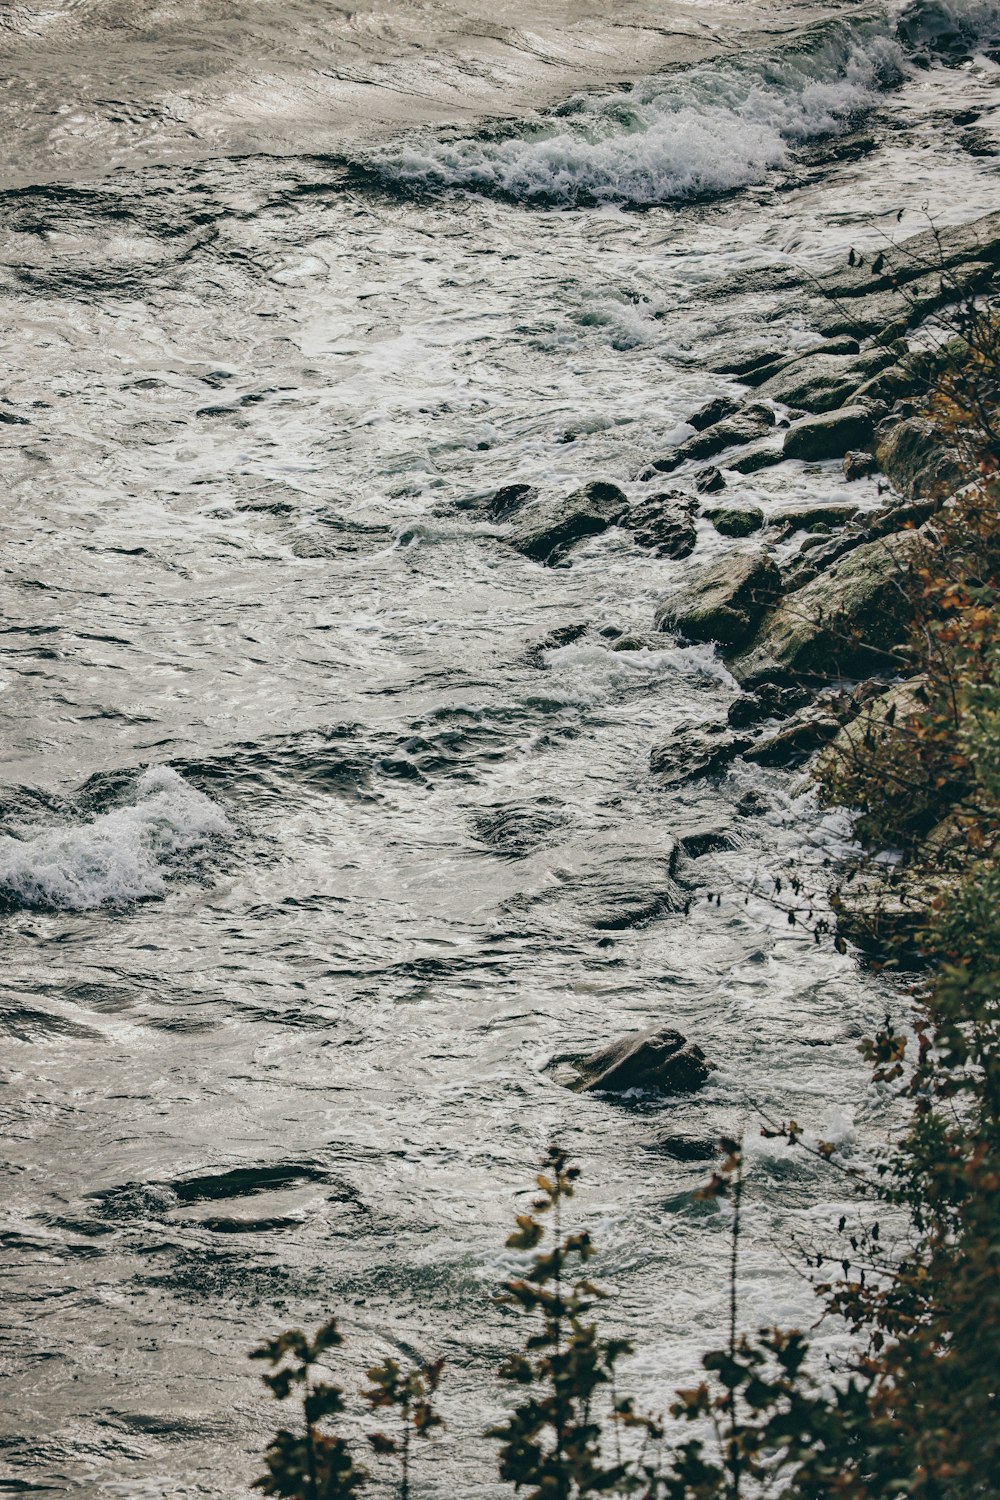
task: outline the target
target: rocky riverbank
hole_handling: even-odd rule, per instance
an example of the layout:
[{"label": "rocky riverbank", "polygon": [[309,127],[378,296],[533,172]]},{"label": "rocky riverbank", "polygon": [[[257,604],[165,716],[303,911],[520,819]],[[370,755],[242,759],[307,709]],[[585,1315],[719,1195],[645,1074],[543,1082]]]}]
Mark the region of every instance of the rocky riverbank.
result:
[{"label": "rocky riverbank", "polygon": [[[715,647],[741,690],[724,721],[685,723],[651,753],[651,769],[669,786],[717,772],[739,756],[770,766],[803,766],[830,780],[832,768],[886,741],[921,708],[919,665],[907,643],[915,610],[913,579],[935,559],[948,568],[940,518],[973,476],[967,462],[930,418],[926,404],[942,371],[963,358],[963,343],[953,335],[962,313],[994,287],[1000,262],[1000,212],[964,226],[921,233],[813,279],[770,273],[768,279],[801,305],[818,337],[805,351],[747,350],[718,368],[728,386],[689,418],[690,435],[644,466],[641,476],[651,494],[631,504],[620,487],[597,481],[555,502],[526,489],[502,491],[488,507],[515,548],[543,564],[559,566],[577,543],[615,525],[631,530],[637,544],[671,559],[693,558],[684,582],[664,599],[651,624],[653,632]],[[920,844],[847,882],[833,897],[841,934],[873,949],[908,948],[942,886],[961,839],[935,826]],[[845,497],[810,506],[765,511],[740,497],[740,477],[780,464],[818,465],[841,463]],[[699,519],[741,545],[702,564],[697,554]],[[851,502],[851,486],[875,473],[881,503],[874,511]],[[633,649],[649,642],[622,636],[615,649]],[[731,395],[734,379],[747,394]]]}]

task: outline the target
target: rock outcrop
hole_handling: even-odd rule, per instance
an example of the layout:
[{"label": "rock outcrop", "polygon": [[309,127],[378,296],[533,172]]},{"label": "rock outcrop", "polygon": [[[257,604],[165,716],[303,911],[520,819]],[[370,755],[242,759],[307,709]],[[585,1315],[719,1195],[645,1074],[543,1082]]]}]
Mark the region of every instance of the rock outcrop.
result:
[{"label": "rock outcrop", "polygon": [[855,548],[825,572],[782,600],[766,615],[750,649],[730,661],[730,670],[744,686],[764,680],[828,679],[885,667],[890,661],[890,649],[899,641],[911,618],[912,609],[907,583],[909,570],[921,554],[926,542],[919,531],[902,531]]}]

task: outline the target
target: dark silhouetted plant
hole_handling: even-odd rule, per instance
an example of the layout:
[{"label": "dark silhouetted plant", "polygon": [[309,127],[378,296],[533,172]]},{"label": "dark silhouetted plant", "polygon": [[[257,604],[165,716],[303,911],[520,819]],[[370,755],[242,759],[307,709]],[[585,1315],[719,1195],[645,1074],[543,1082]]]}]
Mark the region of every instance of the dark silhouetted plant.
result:
[{"label": "dark silhouetted plant", "polygon": [[[509,1249],[534,1253],[525,1275],[507,1280],[500,1300],[534,1320],[521,1349],[507,1358],[500,1371],[501,1378],[522,1389],[524,1397],[506,1421],[490,1429],[487,1435],[500,1442],[500,1477],[530,1491],[530,1500],[570,1500],[574,1497],[624,1489],[635,1476],[623,1462],[617,1442],[613,1456],[606,1457],[596,1403],[605,1396],[607,1415],[628,1426],[646,1424],[629,1402],[613,1399],[616,1362],[632,1348],[626,1339],[603,1339],[590,1315],[604,1295],[580,1272],[594,1252],[586,1230],[562,1235],[562,1204],[572,1196],[579,1169],[569,1164],[565,1151],[551,1146],[537,1180],[540,1193],[531,1203],[531,1212],[516,1216],[517,1228],[506,1242]],[[540,1248],[547,1232],[540,1217],[552,1215],[552,1248]]]},{"label": "dark silhouetted plant", "polygon": [[372,1384],[362,1395],[373,1411],[392,1410],[398,1412],[399,1432],[396,1437],[380,1431],[368,1435],[368,1441],[376,1454],[398,1458],[400,1468],[400,1500],[410,1500],[411,1444],[413,1436],[426,1440],[431,1437],[435,1429],[443,1427],[443,1420],[434,1407],[434,1398],[437,1392],[445,1362],[440,1358],[432,1363],[405,1370],[392,1358],[368,1370],[367,1375]]},{"label": "dark silhouetted plant", "polygon": [[315,1377],[314,1370],[328,1351],[338,1347],[344,1342],[335,1318],[329,1319],[311,1340],[297,1328],[283,1333],[251,1352],[251,1359],[266,1360],[273,1369],[262,1378],[279,1402],[294,1394],[301,1395],[303,1423],[301,1430],[280,1429],[264,1454],[267,1473],[255,1482],[254,1487],[269,1495],[291,1500],[348,1500],[368,1481],[365,1470],[355,1464],[346,1441],[320,1425],[344,1412],[343,1388]]}]

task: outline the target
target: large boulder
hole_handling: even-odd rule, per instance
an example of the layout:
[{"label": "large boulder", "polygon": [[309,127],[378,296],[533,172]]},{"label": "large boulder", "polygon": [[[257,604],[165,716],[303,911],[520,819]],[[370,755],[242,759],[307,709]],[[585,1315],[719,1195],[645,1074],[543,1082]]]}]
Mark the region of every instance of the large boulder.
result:
[{"label": "large boulder", "polygon": [[543,564],[551,565],[559,561],[572,546],[587,537],[599,534],[618,522],[628,510],[627,496],[616,484],[595,481],[556,502],[535,502],[523,509],[519,517],[518,529],[511,539],[514,547],[528,557]]},{"label": "large boulder", "polygon": [[720,770],[750,745],[750,737],[735,731],[729,723],[700,723],[682,723],[676,726],[669,740],[652,751],[650,757],[650,768],[663,786],[673,787]]},{"label": "large boulder", "polygon": [[578,1079],[574,1086],[579,1092],[603,1092],[621,1094],[633,1090],[671,1094],[686,1093],[699,1089],[707,1081],[711,1068],[701,1049],[672,1029],[652,1029],[621,1038],[592,1054],[574,1061]]},{"label": "large boulder", "polygon": [[871,438],[874,428],[873,416],[869,408],[859,405],[845,408],[797,423],[788,430],[782,445],[785,458],[813,461],[842,457],[847,451],[864,446]]},{"label": "large boulder", "polygon": [[654,477],[656,473],[671,472],[687,461],[709,459],[731,447],[744,445],[765,435],[775,423],[775,416],[770,407],[756,403],[744,407],[734,415],[712,425],[683,442],[669,454],[656,461],[645,477]]},{"label": "large boulder", "polygon": [[966,478],[957,456],[929,421],[918,416],[902,420],[891,418],[881,423],[876,434],[875,455],[879,468],[898,492],[909,498],[942,496],[963,483]]},{"label": "large boulder", "polygon": [[733,674],[745,686],[760,681],[833,678],[885,667],[891,661],[890,649],[900,640],[913,614],[907,575],[927,545],[919,531],[904,531],[858,546],[798,590],[785,596],[765,617],[751,648],[728,663]]},{"label": "large boulder", "polygon": [[674,630],[688,639],[736,648],[747,640],[758,621],[780,593],[781,579],[777,568],[763,548],[728,558],[697,574],[677,592],[662,602],[655,617],[655,629]]}]

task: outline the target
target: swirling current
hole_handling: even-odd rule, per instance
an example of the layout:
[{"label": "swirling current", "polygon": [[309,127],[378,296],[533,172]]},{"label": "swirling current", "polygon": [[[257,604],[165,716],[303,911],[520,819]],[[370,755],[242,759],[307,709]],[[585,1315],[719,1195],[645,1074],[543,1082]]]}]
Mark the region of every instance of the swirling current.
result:
[{"label": "swirling current", "polygon": [[[424,1479],[429,1494],[494,1494],[483,1430],[501,1407],[491,1373],[513,1330],[491,1296],[509,1263],[505,1227],[546,1143],[558,1137],[585,1170],[578,1208],[594,1232],[612,1325],[638,1340],[627,1378],[644,1405],[662,1406],[716,1334],[726,1297],[726,1217],[691,1197],[706,1164],[678,1159],[672,1143],[747,1128],[749,1159],[741,1314],[748,1325],[815,1316],[787,1247],[844,1213],[846,1191],[821,1168],[754,1133],[761,1110],[864,1154],[885,1138],[891,1111],[856,1052],[858,1040],[896,1000],[891,982],[788,922],[773,881],[796,875],[818,900],[850,848],[849,824],[796,773],[737,762],[719,777],[665,790],[648,759],[679,722],[720,717],[738,690],[714,651],[652,632],[653,612],[693,565],[652,555],[614,527],[548,569],[512,550],[484,502],[512,483],[556,496],[597,478],[644,495],[640,474],[703,401],[738,387],[712,370],[746,347],[797,348],[813,335],[777,271],[807,274],[896,227],[967,220],[996,206],[1000,119],[997,6],[983,3],[573,7],[375,6],[66,3],[10,6],[0,20],[7,65],[0,271],[4,464],[0,830],[4,1383],[1,1490],[126,1497],[246,1496],[274,1419],[244,1354],[266,1332],[341,1311],[353,1377],[384,1353],[445,1354],[448,1434]],[[550,1058],[652,1024],[676,1025],[719,1065],[699,1096],[630,1104],[566,1091],[545,1069]],[[767,513],[843,496],[837,465],[787,463],[732,482]],[[700,521],[697,560],[743,547]],[[879,504],[873,478],[850,488],[862,509]]]}]

